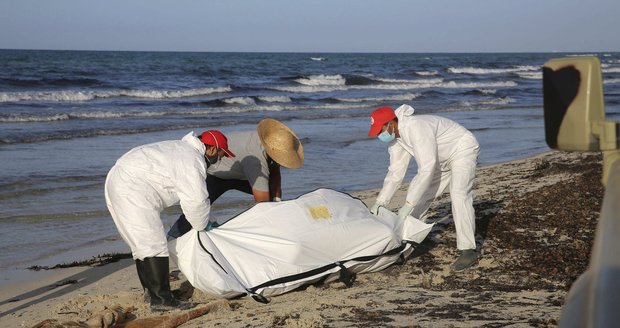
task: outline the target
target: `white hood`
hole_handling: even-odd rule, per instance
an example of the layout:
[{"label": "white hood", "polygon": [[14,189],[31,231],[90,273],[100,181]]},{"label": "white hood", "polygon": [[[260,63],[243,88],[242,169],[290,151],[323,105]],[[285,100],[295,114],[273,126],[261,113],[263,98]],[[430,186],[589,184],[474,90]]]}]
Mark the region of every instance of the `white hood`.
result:
[{"label": "white hood", "polygon": [[405,116],[411,116],[413,115],[415,110],[412,106],[405,104],[403,104],[396,109],[395,112],[396,117],[401,121]]}]

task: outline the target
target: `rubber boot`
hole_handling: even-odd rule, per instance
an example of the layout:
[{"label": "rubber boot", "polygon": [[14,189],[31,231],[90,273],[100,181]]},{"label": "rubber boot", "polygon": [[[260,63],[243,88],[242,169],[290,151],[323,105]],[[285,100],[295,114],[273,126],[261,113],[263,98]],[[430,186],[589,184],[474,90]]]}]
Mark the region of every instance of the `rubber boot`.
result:
[{"label": "rubber boot", "polygon": [[144,267],[144,261],[137,259],[135,260],[136,264],[136,267],[138,275],[144,294],[144,302],[146,303],[150,303],[150,296],[147,287],[147,285],[146,280],[147,282],[146,273]]},{"label": "rubber boot", "polygon": [[463,250],[460,255],[454,263],[450,266],[452,270],[457,271],[461,271],[466,269],[472,266],[477,263],[478,259],[478,253],[473,249],[469,249],[467,250]]},{"label": "rubber boot", "polygon": [[184,310],[193,307],[194,304],[180,301],[175,299],[170,290],[169,275],[169,257],[150,257],[144,259],[145,280],[150,297],[151,310],[156,311],[166,311],[178,309]]}]

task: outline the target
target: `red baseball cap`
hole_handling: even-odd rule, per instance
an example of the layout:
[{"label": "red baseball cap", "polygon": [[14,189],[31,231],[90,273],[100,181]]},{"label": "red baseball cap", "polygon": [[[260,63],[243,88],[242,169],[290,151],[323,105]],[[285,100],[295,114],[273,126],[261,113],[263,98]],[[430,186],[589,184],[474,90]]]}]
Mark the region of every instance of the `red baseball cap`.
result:
[{"label": "red baseball cap", "polygon": [[228,145],[226,136],[222,132],[215,130],[207,130],[197,137],[206,145],[214,146],[221,149],[225,152],[226,157],[235,157],[234,153],[233,153],[228,149]]},{"label": "red baseball cap", "polygon": [[371,117],[371,127],[368,136],[377,136],[380,132],[383,126],[384,125],[395,118],[396,118],[395,112],[393,108],[386,106],[377,109],[372,112]]}]

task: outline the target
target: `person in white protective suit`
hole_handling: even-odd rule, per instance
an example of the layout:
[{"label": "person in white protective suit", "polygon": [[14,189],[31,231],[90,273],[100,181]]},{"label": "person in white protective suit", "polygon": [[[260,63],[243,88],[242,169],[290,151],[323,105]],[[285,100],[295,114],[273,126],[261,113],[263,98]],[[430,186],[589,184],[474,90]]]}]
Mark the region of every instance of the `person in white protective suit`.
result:
[{"label": "person in white protective suit", "polygon": [[457,249],[462,253],[450,267],[456,271],[464,270],[475,264],[478,259],[475,240],[475,214],[473,206],[473,185],[479,150],[479,145],[473,134],[461,125],[449,119],[433,115],[414,115],[414,108],[408,105],[403,105],[395,110],[389,107],[381,107],[372,112],[369,136],[377,136],[379,140],[389,144],[388,150],[390,158],[389,168],[381,190],[374,204],[371,208],[371,212],[376,215],[379,208],[388,204],[405,176],[411,157],[415,159],[418,169],[407,190],[406,201],[398,211],[398,216],[403,219],[410,215],[421,220],[434,198],[442,194],[448,185],[452,203],[452,213],[456,228]]},{"label": "person in white protective suit", "polygon": [[171,293],[168,274],[169,258],[166,235],[160,213],[166,208],[179,203],[193,229],[202,230],[209,224],[210,202],[205,182],[207,167],[215,163],[223,156],[230,157],[235,156],[228,148],[226,136],[217,130],[209,130],[197,136],[192,132],[186,135],[180,140],[163,141],[136,147],[122,156],[111,169],[107,176],[105,187],[105,196],[108,209],[121,236],[131,249],[140,281],[153,310],[163,311],[178,308],[188,308],[189,304],[176,300]]}]

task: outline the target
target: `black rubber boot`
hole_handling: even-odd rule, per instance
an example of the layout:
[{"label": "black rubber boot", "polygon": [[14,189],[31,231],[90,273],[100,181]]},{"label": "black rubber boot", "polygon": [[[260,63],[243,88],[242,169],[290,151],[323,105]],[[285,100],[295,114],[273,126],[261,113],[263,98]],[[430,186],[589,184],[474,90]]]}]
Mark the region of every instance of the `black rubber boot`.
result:
[{"label": "black rubber boot", "polygon": [[169,280],[169,257],[148,257],[150,258],[145,258],[143,262],[145,275],[144,274],[145,281],[150,297],[151,310],[156,311],[166,311],[178,309],[184,310],[193,307],[194,304],[180,301],[175,299],[171,292]]},{"label": "black rubber boot", "polygon": [[147,283],[146,272],[144,268],[144,261],[137,259],[135,261],[138,275],[144,294],[144,299],[145,303],[150,303],[150,296],[147,287]]},{"label": "black rubber boot", "polygon": [[460,255],[455,262],[451,265],[451,269],[455,271],[461,271],[466,269],[472,266],[478,262],[478,255],[477,251],[473,249],[463,250]]}]

